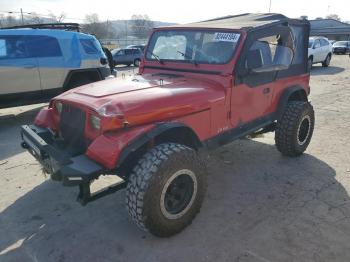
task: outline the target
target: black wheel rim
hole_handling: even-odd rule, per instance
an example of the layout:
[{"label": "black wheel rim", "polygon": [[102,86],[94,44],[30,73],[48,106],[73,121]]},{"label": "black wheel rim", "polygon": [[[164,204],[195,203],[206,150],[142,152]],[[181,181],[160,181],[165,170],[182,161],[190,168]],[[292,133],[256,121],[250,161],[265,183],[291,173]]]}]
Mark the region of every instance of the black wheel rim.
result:
[{"label": "black wheel rim", "polygon": [[307,140],[309,136],[310,130],[310,118],[309,116],[305,116],[302,120],[299,126],[298,131],[298,141],[299,145],[304,145]]},{"label": "black wheel rim", "polygon": [[191,170],[183,169],[185,170],[180,170],[173,174],[166,183],[162,191],[160,202],[161,211],[166,218],[171,219],[176,219],[184,215],[189,210],[193,203],[197,192],[197,180],[195,175]]},{"label": "black wheel rim", "polygon": [[189,204],[193,194],[194,190],[194,184],[192,179],[189,175],[182,174],[175,178],[169,186],[166,192],[164,202],[165,200],[165,207],[166,209],[169,213],[174,215],[179,213],[185,209],[188,204]]}]

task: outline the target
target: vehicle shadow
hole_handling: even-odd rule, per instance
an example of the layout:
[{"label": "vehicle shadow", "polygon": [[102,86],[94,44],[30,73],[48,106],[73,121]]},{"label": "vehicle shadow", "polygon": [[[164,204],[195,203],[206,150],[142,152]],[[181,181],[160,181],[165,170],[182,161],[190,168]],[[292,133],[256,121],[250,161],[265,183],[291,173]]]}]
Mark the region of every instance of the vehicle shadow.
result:
[{"label": "vehicle shadow", "polygon": [[34,119],[36,115],[44,105],[40,104],[31,109],[19,113],[20,108],[2,109],[1,108],[0,121],[0,161],[7,158],[24,151],[20,145],[20,131],[21,125],[28,124],[32,124]]},{"label": "vehicle shadow", "polygon": [[324,67],[320,66],[315,66],[315,64],[312,68],[311,72],[311,76],[320,75],[333,75],[338,74],[344,71],[345,69],[341,67],[335,66]]},{"label": "vehicle shadow", "polygon": [[349,245],[350,235],[350,199],[347,192],[335,178],[336,172],[326,163],[308,154],[293,159],[280,156],[273,145],[266,144],[253,140],[239,140],[212,153],[207,162],[209,167],[208,192],[200,214],[188,228],[174,237],[161,239],[139,230],[129,219],[124,206],[124,191],[119,192],[82,207],[74,201],[77,192],[77,188],[65,188],[58,183],[47,180],[17,200],[0,213],[0,261],[7,261],[128,261],[345,261],[350,255]]}]

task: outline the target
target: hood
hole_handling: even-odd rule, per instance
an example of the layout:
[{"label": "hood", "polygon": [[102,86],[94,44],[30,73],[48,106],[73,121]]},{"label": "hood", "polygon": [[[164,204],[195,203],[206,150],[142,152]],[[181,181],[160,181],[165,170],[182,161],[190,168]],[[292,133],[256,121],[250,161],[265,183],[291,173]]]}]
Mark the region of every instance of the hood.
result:
[{"label": "hood", "polygon": [[223,86],[217,82],[186,77],[179,76],[159,75],[153,75],[141,75],[125,78],[118,78],[101,81],[73,89],[55,98],[55,99],[78,104],[84,107],[87,107],[97,112],[103,106],[107,104],[112,105],[122,114],[127,122],[132,125],[164,120],[186,115],[205,110],[210,109],[212,102],[225,99],[225,90]]}]

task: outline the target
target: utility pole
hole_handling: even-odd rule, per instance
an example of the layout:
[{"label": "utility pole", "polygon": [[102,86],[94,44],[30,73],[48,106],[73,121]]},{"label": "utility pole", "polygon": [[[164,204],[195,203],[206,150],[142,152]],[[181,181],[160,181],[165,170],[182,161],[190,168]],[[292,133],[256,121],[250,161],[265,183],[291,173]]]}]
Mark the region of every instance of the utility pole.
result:
[{"label": "utility pole", "polygon": [[269,13],[271,13],[271,10],[272,0],[269,0]]},{"label": "utility pole", "polygon": [[20,8],[21,17],[22,25],[24,25],[24,20],[22,8]]}]

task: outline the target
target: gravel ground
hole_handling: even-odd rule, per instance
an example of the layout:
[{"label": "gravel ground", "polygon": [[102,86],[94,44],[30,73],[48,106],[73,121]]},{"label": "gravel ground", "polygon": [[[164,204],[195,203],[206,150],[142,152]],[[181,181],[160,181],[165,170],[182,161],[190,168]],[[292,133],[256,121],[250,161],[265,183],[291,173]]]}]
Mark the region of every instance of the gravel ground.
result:
[{"label": "gravel ground", "polygon": [[21,124],[30,123],[42,105],[36,105],[0,110],[0,222],[0,261],[174,261],[238,261],[242,262],[293,261],[350,261],[350,151],[349,147],[350,113],[350,61],[348,56],[334,56],[330,68],[323,68],[317,65],[312,69],[311,98],[316,114],[316,125],[314,135],[307,152],[298,159],[283,158],[274,147],[273,133],[251,140],[239,140],[212,153],[208,163],[210,173],[208,191],[202,210],[190,227],[172,238],[160,239],[139,230],[129,219],[124,206],[124,191],[119,192],[82,207],[75,201],[77,189],[64,187],[47,179],[34,159],[19,147],[19,128]]}]

